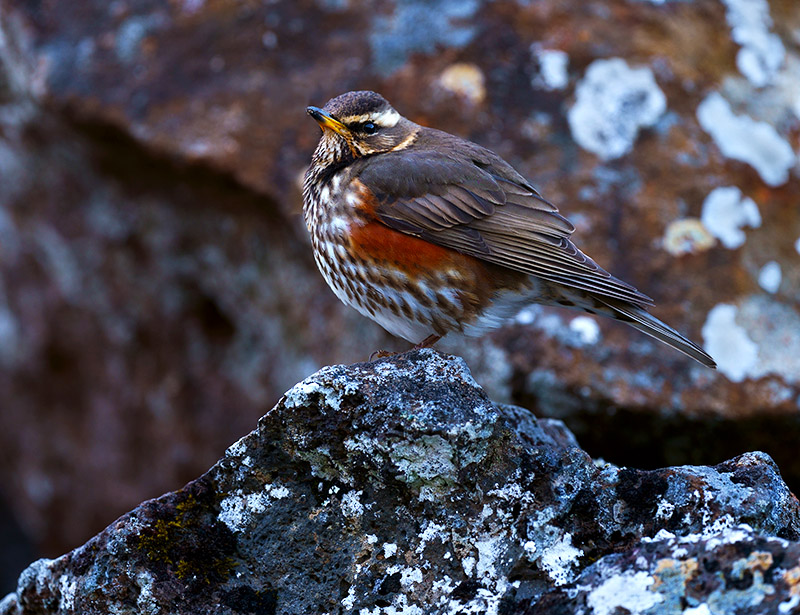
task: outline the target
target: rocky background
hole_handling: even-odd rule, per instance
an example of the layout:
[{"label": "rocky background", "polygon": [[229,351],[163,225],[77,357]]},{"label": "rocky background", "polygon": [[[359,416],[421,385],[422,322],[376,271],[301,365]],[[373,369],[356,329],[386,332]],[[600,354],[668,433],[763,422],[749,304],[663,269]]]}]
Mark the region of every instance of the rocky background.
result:
[{"label": "rocky background", "polygon": [[565,420],[590,455],[643,469],[682,463],[715,464],[745,451],[764,450],[774,458],[791,488],[800,487],[800,351],[800,5],[794,0],[601,1],[541,0],[536,2],[297,0],[78,0],[66,2],[0,0],[0,482],[3,498],[3,582],[10,591],[21,568],[37,555],[56,556],[82,543],[141,500],[178,488],[210,467],[289,387],[323,365],[364,360],[374,349],[407,347],[338,302],[314,267],[300,211],[299,181],[319,134],[303,110],[351,88],[380,90],[406,117],[477,140],[507,158],[576,224],[576,242],[601,264],[657,299],[656,314],[703,344],[721,363],[714,373],[626,328],[561,311],[529,309],[506,328],[482,340],[454,340],[442,347],[463,355],[492,398]]}]

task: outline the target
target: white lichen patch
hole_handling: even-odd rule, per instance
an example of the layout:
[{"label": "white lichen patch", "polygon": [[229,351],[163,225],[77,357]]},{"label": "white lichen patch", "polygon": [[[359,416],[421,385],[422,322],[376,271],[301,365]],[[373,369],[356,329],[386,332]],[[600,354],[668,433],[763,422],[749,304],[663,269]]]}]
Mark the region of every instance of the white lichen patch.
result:
[{"label": "white lichen patch", "polygon": [[438,540],[444,543],[449,537],[449,531],[445,525],[435,523],[435,522],[426,520],[424,529],[419,536],[419,544],[415,550],[416,554],[422,554],[428,544],[434,540]]},{"label": "white lichen patch", "polygon": [[519,312],[514,320],[521,324],[531,325],[549,336],[570,347],[579,347],[596,344],[601,339],[601,330],[595,319],[589,316],[578,316],[570,319],[568,312],[556,311],[540,306],[531,306]]},{"label": "white lichen patch", "polygon": [[756,203],[748,197],[744,197],[738,187],[716,187],[705,199],[702,208],[701,220],[704,227],[726,247],[732,249],[740,247],[745,242],[746,236],[742,228],[747,227],[756,228],[761,225],[761,217]]},{"label": "white lichen patch", "polygon": [[443,613],[443,615],[498,615],[500,612],[501,600],[511,586],[508,582],[503,583],[499,582],[492,588],[479,588],[473,598],[465,603],[459,600],[445,599],[439,600],[445,610],[437,611]]},{"label": "white lichen patch", "polygon": [[741,382],[751,373],[758,360],[758,347],[748,335],[746,330],[736,322],[737,307],[733,305],[722,303],[715,306],[709,313],[703,328],[703,338],[706,351],[713,357],[717,358],[717,369],[734,382]]},{"label": "white lichen patch", "polygon": [[275,499],[283,499],[289,496],[291,493],[288,488],[282,485],[265,485],[264,489],[268,494],[270,498]]},{"label": "white lichen patch", "polygon": [[722,0],[726,8],[726,17],[731,30],[733,40],[741,47],[737,55],[736,61],[739,71],[756,87],[762,87],[771,83],[784,62],[786,51],[779,36],[770,32],[772,21],[769,11],[769,3],[765,0]]},{"label": "white lichen patch", "polygon": [[[754,535],[753,529],[750,525],[742,523],[735,525],[733,519],[730,515],[726,515],[720,518],[719,522],[703,528],[702,532],[698,534],[689,534],[676,540],[680,543],[686,543],[697,542],[701,540],[706,540],[706,550],[716,549],[721,546],[734,544],[752,539]],[[774,537],[773,536],[772,540],[782,540]]]},{"label": "white lichen patch", "polygon": [[389,558],[394,556],[397,552],[398,548],[395,543],[383,543],[383,552],[384,558],[388,559]]},{"label": "white lichen patch", "polygon": [[422,583],[423,579],[422,569],[415,567],[408,567],[401,570],[401,574],[400,585],[405,589],[412,589],[415,584]]},{"label": "white lichen patch", "polygon": [[393,600],[391,605],[385,607],[363,608],[358,611],[358,615],[425,615],[426,612],[421,607],[408,603],[408,597],[404,594],[397,594]]},{"label": "white lichen patch", "polygon": [[779,290],[782,279],[782,272],[780,264],[775,261],[770,261],[761,268],[758,275],[758,280],[759,286],[767,292],[774,294]]},{"label": "white lichen patch", "polygon": [[[333,366],[324,368],[310,377],[294,386],[284,396],[283,403],[288,408],[296,408],[309,405],[316,405],[323,414],[329,409],[335,411],[340,411],[343,397],[357,391],[358,384],[345,378],[334,378],[333,383],[324,383],[326,372],[332,372],[337,368]],[[318,403],[314,398],[319,396],[324,403]]]},{"label": "white lichen patch", "polygon": [[717,359],[718,370],[734,382],[741,382],[753,371],[758,359],[758,347],[748,335],[747,331],[736,322],[737,307],[729,304],[719,304],[710,311],[702,330],[705,350]]},{"label": "white lichen patch", "polygon": [[248,436],[244,436],[234,443],[228,447],[225,453],[226,456],[231,457],[241,457],[246,452],[247,448],[247,442]]},{"label": "white lichen patch", "polygon": [[657,540],[655,541],[674,540],[677,535],[663,528],[661,528],[652,539]]},{"label": "white lichen patch", "polygon": [[667,109],[666,97],[657,84],[650,67],[632,68],[621,58],[594,60],[576,89],[576,102],[568,112],[568,120],[573,138],[580,146],[605,160],[615,159],[631,151],[640,129],[654,125]]},{"label": "white lichen patch", "polygon": [[673,514],[675,510],[676,506],[669,500],[664,499],[659,502],[655,515],[656,520],[668,520]]},{"label": "white lichen patch", "polygon": [[675,256],[680,256],[686,254],[703,252],[714,246],[716,240],[699,218],[683,218],[671,222],[666,229],[662,244],[667,252]]},{"label": "white lichen patch", "polygon": [[348,590],[348,594],[341,602],[342,606],[347,610],[352,610],[355,602],[356,596],[355,589],[352,585]]},{"label": "white lichen patch", "polygon": [[791,107],[796,117],[800,119],[800,93],[798,93],[795,97],[795,98]]},{"label": "white lichen patch", "polygon": [[750,371],[750,377],[757,378],[770,374],[780,375],[787,383],[797,383],[800,379],[800,355],[797,351],[800,346],[800,314],[794,304],[782,302],[771,295],[753,294],[739,303],[738,321],[758,347],[758,361]]},{"label": "white lichen patch", "polygon": [[364,509],[364,505],[361,503],[360,498],[364,491],[357,491],[353,490],[343,495],[341,501],[341,509],[344,516],[348,518],[357,518],[363,515]]},{"label": "white lichen patch", "polygon": [[372,454],[375,450],[382,451],[385,449],[384,443],[366,434],[358,433],[354,437],[345,439],[344,443],[345,449],[349,452],[359,452],[368,454]]},{"label": "white lichen patch", "polygon": [[695,607],[690,607],[684,610],[681,615],[713,615],[707,603],[703,603]]},{"label": "white lichen patch", "polygon": [[77,592],[77,581],[68,572],[58,578],[59,598],[59,612],[72,612],[75,608],[75,600]]},{"label": "white lichen patch", "polygon": [[33,562],[21,573],[17,582],[17,587],[34,587],[41,588],[48,587],[50,582],[54,575],[54,569],[58,564],[59,560],[55,560],[42,558]]},{"label": "white lichen patch", "polygon": [[800,254],[800,238],[799,238],[795,241],[794,245],[795,249],[798,254]]},{"label": "white lichen patch", "polygon": [[253,521],[255,517],[265,512],[274,499],[283,499],[289,496],[290,492],[285,486],[279,485],[266,484],[263,491],[254,493],[245,493],[240,489],[221,500],[220,511],[218,515],[218,520],[224,523],[233,532],[240,532],[247,528]]},{"label": "white lichen patch", "polygon": [[437,358],[436,352],[432,349],[427,349],[422,351],[428,360],[422,365],[426,377],[433,382],[440,382],[443,376],[462,382],[466,386],[472,387],[476,389],[480,389],[480,387],[473,377],[466,363],[463,359],[458,358],[448,361],[447,365],[447,369],[445,374],[440,373],[437,368],[437,361],[431,360]]},{"label": "white lichen patch", "polygon": [[422,570],[418,567],[408,566],[404,566],[400,564],[395,564],[386,568],[386,574],[389,576],[400,573],[400,585],[405,590],[413,590],[414,585],[422,583],[423,579]]},{"label": "white lichen patch", "polygon": [[245,529],[249,525],[252,520],[253,516],[262,513],[266,510],[269,500],[268,496],[264,493],[257,493],[245,494],[240,491],[223,499],[220,505],[221,510],[218,516],[218,520],[224,523],[233,532],[239,532]]},{"label": "white lichen patch", "polygon": [[154,585],[154,577],[148,570],[142,570],[136,575],[135,582],[140,590],[136,600],[137,612],[143,615],[156,615],[162,612],[162,607],[154,595],[153,587]]},{"label": "white lichen patch", "polygon": [[718,359],[720,371],[730,379],[737,382],[747,378],[758,378],[772,374],[779,375],[788,383],[800,382],[800,355],[795,351],[800,345],[800,312],[793,306],[782,302],[770,295],[754,294],[741,301],[737,306],[722,304],[715,307],[709,314],[703,329],[706,350]]},{"label": "white lichen patch", "polygon": [[645,571],[627,571],[609,578],[589,593],[586,600],[594,615],[611,615],[622,610],[632,615],[644,613],[664,600],[663,596],[648,589],[654,584],[655,579]]},{"label": "white lichen patch", "polygon": [[741,524],[735,527],[733,517],[729,514],[722,515],[711,522],[706,521],[710,518],[711,512],[708,515],[704,514],[704,525],[700,535],[702,539],[707,539],[707,549],[714,549],[721,545],[728,544],[733,544],[747,539],[752,533],[752,528],[745,524]]},{"label": "white lichen patch", "polygon": [[503,534],[495,536],[487,536],[475,542],[475,546],[478,556],[475,568],[477,578],[487,577],[496,578],[498,574],[497,566],[499,561],[505,554],[508,546],[506,537]]},{"label": "white lichen patch", "polygon": [[565,533],[558,540],[546,548],[542,549],[539,559],[540,566],[548,575],[556,587],[571,582],[574,576],[573,569],[579,564],[579,558],[584,555],[584,551],[572,545],[572,537],[570,533]]},{"label": "white lichen patch", "polygon": [[413,442],[399,442],[390,450],[390,456],[400,472],[399,479],[410,483],[420,481],[427,482],[439,478],[449,482],[456,482],[456,468],[453,462],[455,452],[451,443],[436,434],[429,436],[424,436]]},{"label": "white lichen patch", "polygon": [[789,599],[778,604],[778,612],[782,614],[788,614],[797,612],[797,607],[800,606],[800,594],[794,594]]},{"label": "white lichen patch", "polygon": [[475,557],[471,556],[467,556],[461,560],[462,567],[466,576],[468,577],[472,577],[475,569],[475,565],[477,561]]},{"label": "white lichen patch", "polygon": [[532,556],[536,553],[537,549],[536,545],[534,541],[528,540],[522,545],[525,552],[528,557]]},{"label": "white lichen patch", "polygon": [[796,156],[789,143],[769,123],[757,121],[746,115],[735,115],[727,101],[718,92],[712,92],[698,105],[697,114],[698,120],[703,129],[710,135],[724,156],[750,165],[758,172],[764,182],[771,186],[778,186],[788,181],[790,169],[795,165]]},{"label": "white lichen patch", "polygon": [[568,67],[570,58],[566,52],[556,49],[545,49],[540,44],[534,43],[530,48],[531,55],[538,69],[531,80],[531,85],[535,88],[543,89],[548,91],[561,90],[565,88],[569,82]]},{"label": "white lichen patch", "polygon": [[485,98],[486,94],[484,74],[477,65],[470,63],[455,63],[446,68],[441,74],[439,78],[439,84],[446,90],[451,92],[456,95],[469,101],[473,104],[480,104]]},{"label": "white lichen patch", "polygon": [[585,316],[579,316],[570,320],[569,329],[575,333],[582,344],[589,345],[596,344],[600,339],[600,327],[593,318]]}]

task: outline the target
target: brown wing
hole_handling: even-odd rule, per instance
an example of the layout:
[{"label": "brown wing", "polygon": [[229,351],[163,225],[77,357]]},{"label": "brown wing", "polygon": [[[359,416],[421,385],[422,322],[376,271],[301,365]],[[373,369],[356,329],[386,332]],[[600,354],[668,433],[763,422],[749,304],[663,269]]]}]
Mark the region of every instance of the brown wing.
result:
[{"label": "brown wing", "polygon": [[427,130],[436,140],[436,149],[426,147],[425,139],[420,139],[415,147],[365,159],[358,177],[374,194],[379,204],[375,211],[380,221],[392,228],[481,259],[554,282],[645,307],[653,304],[651,299],[626,283],[612,276],[579,250],[569,239],[574,227],[521,176],[508,164],[490,151],[446,133]]}]

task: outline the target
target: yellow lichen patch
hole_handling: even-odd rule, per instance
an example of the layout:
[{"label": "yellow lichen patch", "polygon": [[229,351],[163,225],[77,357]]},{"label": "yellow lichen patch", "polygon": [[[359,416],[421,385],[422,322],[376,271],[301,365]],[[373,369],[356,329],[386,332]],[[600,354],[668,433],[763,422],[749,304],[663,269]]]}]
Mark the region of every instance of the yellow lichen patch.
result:
[{"label": "yellow lichen patch", "polygon": [[746,568],[752,570],[757,570],[765,571],[771,567],[773,563],[773,555],[769,552],[765,552],[753,551],[748,558],[745,564]]},{"label": "yellow lichen patch", "polygon": [[684,218],[671,222],[665,232],[663,243],[664,248],[671,254],[677,256],[685,254],[705,251],[713,247],[716,241],[698,218]]},{"label": "yellow lichen patch", "polygon": [[485,98],[486,93],[485,84],[485,79],[482,71],[477,65],[469,63],[456,63],[451,65],[442,72],[439,78],[440,85],[445,89],[455,94],[468,100],[474,104],[480,104]]},{"label": "yellow lichen patch", "polygon": [[[150,562],[164,564],[171,568],[180,580],[192,579],[194,583],[207,584],[214,579],[225,579],[235,566],[235,562],[229,554],[234,551],[234,544],[227,530],[217,533],[218,524],[206,530],[202,530],[208,510],[190,494],[182,501],[174,505],[174,510],[165,509],[164,517],[153,520],[148,527],[142,528],[138,535],[138,549]],[[200,531],[204,531],[202,543],[196,539]]]},{"label": "yellow lichen patch", "polygon": [[783,577],[784,581],[787,585],[791,596],[800,596],[800,565],[783,572]]},{"label": "yellow lichen patch", "polygon": [[693,577],[699,568],[699,565],[696,559],[679,560],[671,558],[664,558],[657,561],[656,569],[652,572],[655,580],[651,587],[651,591],[655,591],[660,586],[669,580],[680,577],[684,585],[687,581]]}]

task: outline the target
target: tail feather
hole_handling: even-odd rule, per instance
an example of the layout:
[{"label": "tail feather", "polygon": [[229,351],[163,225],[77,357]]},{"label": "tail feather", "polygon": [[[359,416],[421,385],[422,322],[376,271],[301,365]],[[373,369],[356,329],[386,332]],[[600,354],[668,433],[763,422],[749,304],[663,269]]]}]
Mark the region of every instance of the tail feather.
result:
[{"label": "tail feather", "polygon": [[614,317],[625,322],[636,329],[666,344],[710,368],[716,368],[716,363],[713,358],[697,345],[643,309],[623,302],[603,297],[593,296],[595,300],[612,311]]}]

